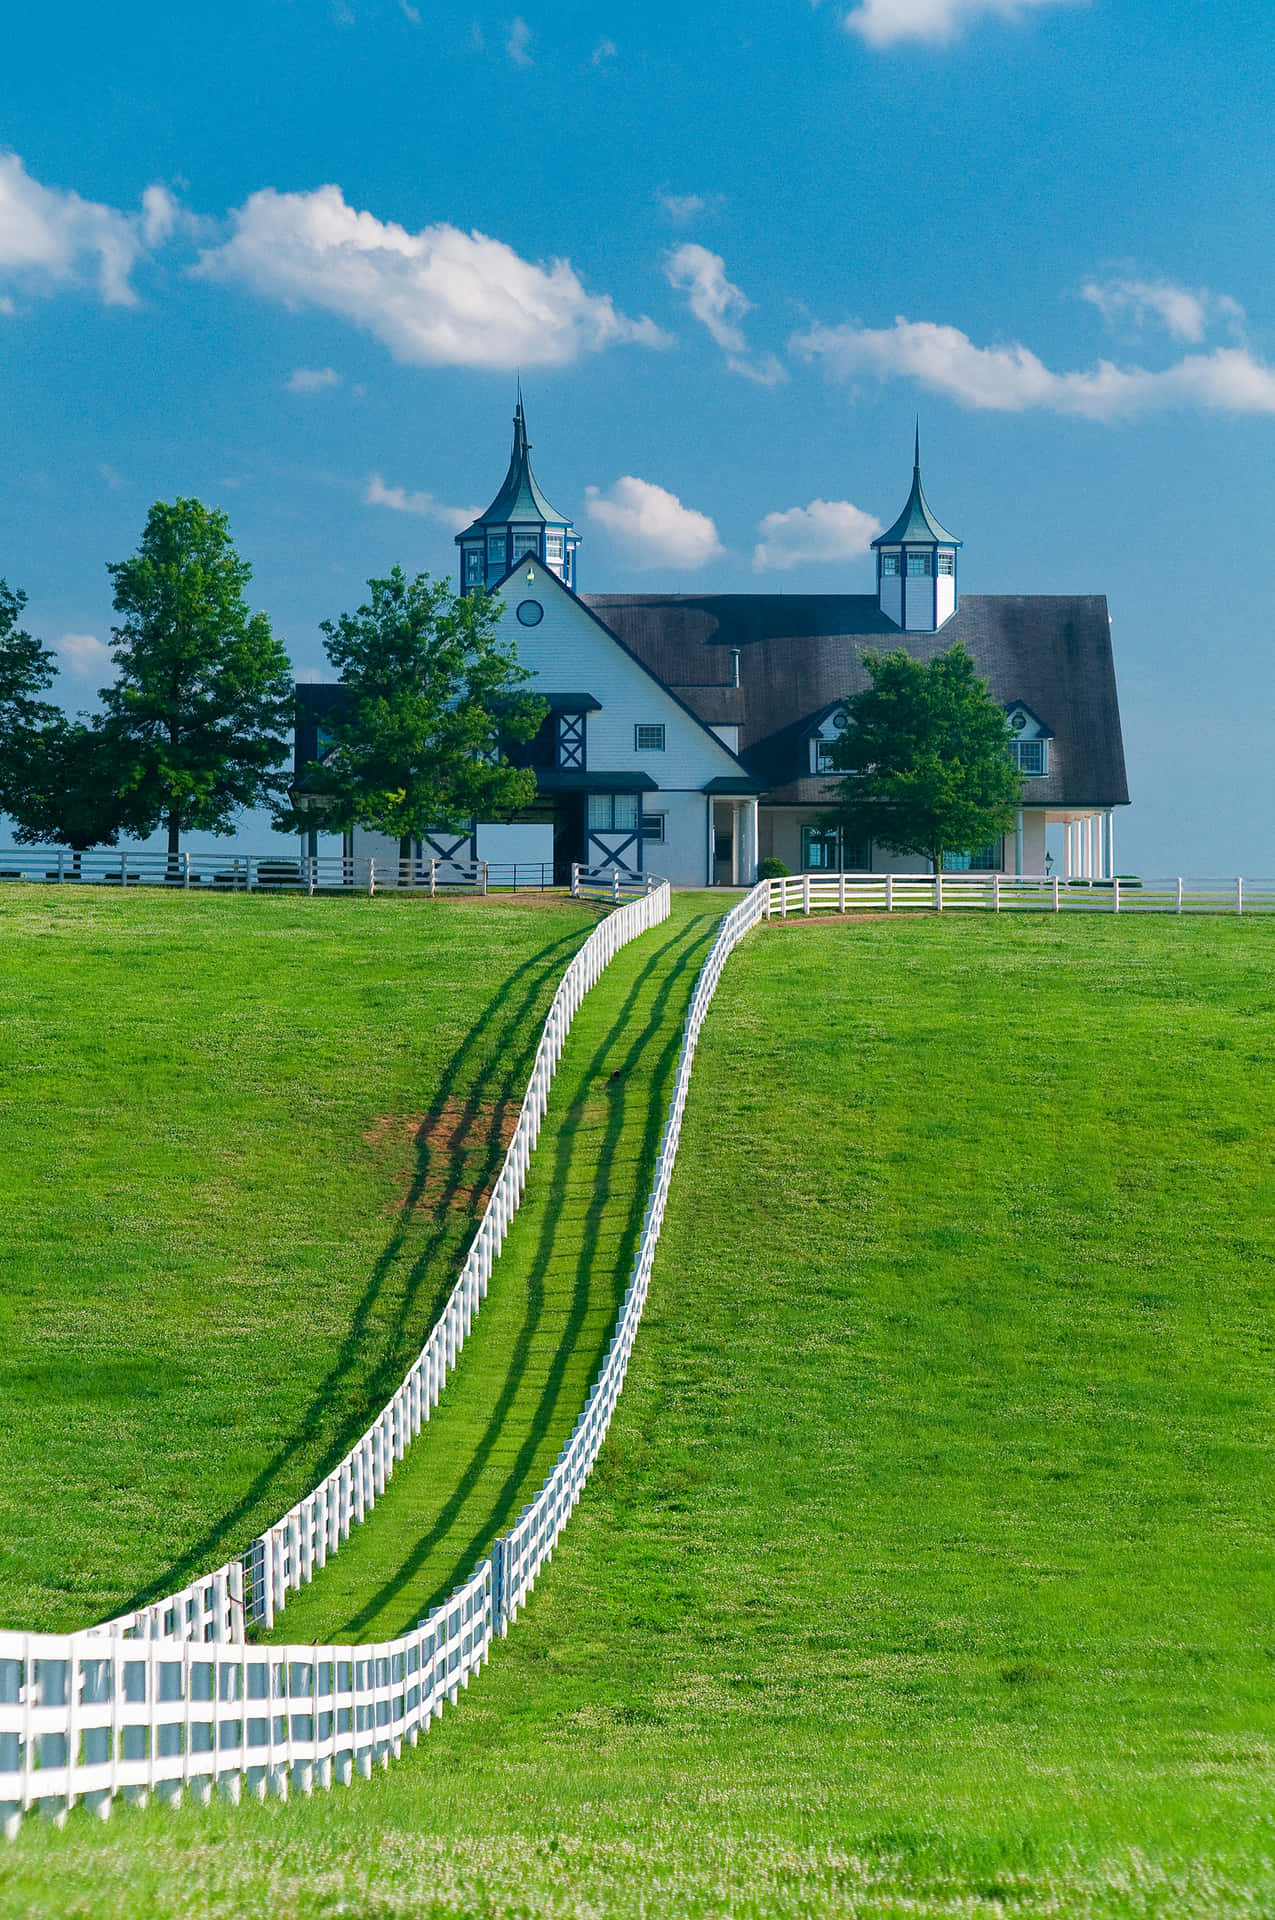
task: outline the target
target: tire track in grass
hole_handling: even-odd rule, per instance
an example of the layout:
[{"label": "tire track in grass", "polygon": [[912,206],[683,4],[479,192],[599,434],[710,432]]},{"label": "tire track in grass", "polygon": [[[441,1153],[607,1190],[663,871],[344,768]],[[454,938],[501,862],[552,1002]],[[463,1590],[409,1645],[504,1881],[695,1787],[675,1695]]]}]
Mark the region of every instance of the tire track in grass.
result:
[{"label": "tire track in grass", "polygon": [[581,1006],[564,1050],[523,1200],[492,1279],[490,1292],[432,1419],[405,1456],[377,1507],[309,1586],[293,1596],[269,1638],[279,1642],[383,1640],[403,1631],[447,1595],[538,1489],[575,1422],[602,1361],[629,1277],[666,1110],[687,1004],[721,910],[711,896],[680,896],[670,921],[623,950]]}]

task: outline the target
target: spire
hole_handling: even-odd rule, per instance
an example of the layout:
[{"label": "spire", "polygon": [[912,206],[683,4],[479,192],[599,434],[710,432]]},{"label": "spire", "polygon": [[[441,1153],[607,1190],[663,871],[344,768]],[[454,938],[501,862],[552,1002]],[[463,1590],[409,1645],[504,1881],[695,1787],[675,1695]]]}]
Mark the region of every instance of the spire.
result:
[{"label": "spire", "polygon": [[910,542],[937,543],[958,547],[963,543],[940,524],[930,508],[924,492],[921,479],[919,445],[919,415],[916,424],[914,442],[914,467],[911,491],[902,513],[891,527],[871,542],[873,549]]},{"label": "spire", "polygon": [[476,585],[492,585],[503,576],[511,562],[526,553],[534,553],[571,588],[575,586],[575,553],[580,541],[571,521],[548,501],[532,471],[524,401],[519,373],[516,379],[513,437],[508,469],[503,483],[489,507],[455,537],[460,548],[463,584],[467,590]]}]

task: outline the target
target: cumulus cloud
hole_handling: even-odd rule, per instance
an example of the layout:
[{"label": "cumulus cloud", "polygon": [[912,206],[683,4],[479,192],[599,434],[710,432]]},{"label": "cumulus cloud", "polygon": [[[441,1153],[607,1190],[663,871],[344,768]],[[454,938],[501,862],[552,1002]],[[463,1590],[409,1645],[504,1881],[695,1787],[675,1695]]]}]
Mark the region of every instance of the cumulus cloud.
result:
[{"label": "cumulus cloud", "polygon": [[72,191],[46,187],[28,174],[20,157],[12,153],[0,154],[0,273],[16,273],[38,289],[85,282],[93,284],[106,304],[134,305],[137,297],[129,283],[130,272],[145,248],[165,236],[158,198],[165,189],[148,188],[142,214],[129,214],[104,204],[85,200]]},{"label": "cumulus cloud", "polygon": [[535,63],[530,49],[533,36],[532,31],[527,22],[520,17],[515,17],[510,24],[506,41],[506,52],[512,63],[523,68],[531,68]]},{"label": "cumulus cloud", "polygon": [[672,565],[695,570],[724,553],[713,518],[684,505],[673,492],[633,476],[622,476],[605,494],[595,487],[587,488],[587,513],[592,520],[606,529],[634,566],[645,567]]},{"label": "cumulus cloud", "polygon": [[1199,344],[1214,321],[1223,321],[1235,328],[1242,326],[1245,317],[1243,308],[1228,296],[1215,294],[1206,288],[1190,289],[1164,279],[1153,280],[1115,279],[1104,282],[1089,281],[1081,289],[1082,297],[1098,308],[1109,325],[1125,322],[1140,328],[1149,320],[1161,324],[1173,338],[1185,344]]},{"label": "cumulus cloud", "polygon": [[758,528],[761,538],[753,551],[753,571],[784,570],[814,562],[845,561],[867,553],[872,539],[882,532],[882,522],[849,502],[814,499],[806,506],[771,512],[760,521]]},{"label": "cumulus cloud", "polygon": [[728,369],[761,385],[771,386],[787,378],[785,369],[773,354],[754,362],[739,322],[754,304],[727,277],[723,257],[696,243],[684,243],[668,256],[665,265],[666,275],[672,287],[687,294],[689,308],[727,355]]},{"label": "cumulus cloud", "polygon": [[608,36],[603,36],[595,47],[591,57],[592,64],[597,67],[617,58],[618,50],[615,41]]},{"label": "cumulus cloud", "polygon": [[93,634],[69,632],[63,635],[56,648],[69,672],[79,678],[99,677],[115,673],[109,645]]},{"label": "cumulus cloud", "polygon": [[1067,4],[1069,0],[863,0],[845,18],[844,25],[874,48],[885,48],[903,41],[945,42],[953,38],[961,29],[987,14],[1013,21],[1028,10],[1047,5]]},{"label": "cumulus cloud", "polygon": [[317,369],[300,367],[295,369],[285,384],[287,391],[300,394],[311,395],[340,386],[343,378],[335,369],[328,367]]},{"label": "cumulus cloud", "polygon": [[476,507],[456,508],[439,502],[429,493],[421,490],[409,492],[402,487],[387,485],[379,474],[369,476],[363,503],[437,521],[454,532],[459,531],[474,520],[480,510]]},{"label": "cumulus cloud", "polygon": [[668,339],[648,318],[631,319],[617,311],[610,297],[588,293],[567,260],[534,265],[502,242],[441,223],[414,232],[348,206],[339,187],[328,184],[311,192],[281,193],[269,188],[254,194],[232,215],[234,231],[225,244],[204,251],[196,271],[209,278],[235,281],[293,308],[308,306],[326,309],[377,337],[399,360],[420,365],[451,365],[503,370],[572,364],[580,355],[627,341],[661,347]]},{"label": "cumulus cloud", "polygon": [[1021,344],[990,348],[978,347],[957,327],[899,319],[888,329],[869,329],[854,325],[815,328],[793,337],[791,350],[808,361],[820,361],[833,376],[847,381],[865,375],[908,378],[971,409],[1011,412],[1039,409],[1103,420],[1191,405],[1231,413],[1275,413],[1275,371],[1243,348],[1234,347],[1188,356],[1164,370],[1119,366],[1106,359],[1083,371],[1057,373]]}]

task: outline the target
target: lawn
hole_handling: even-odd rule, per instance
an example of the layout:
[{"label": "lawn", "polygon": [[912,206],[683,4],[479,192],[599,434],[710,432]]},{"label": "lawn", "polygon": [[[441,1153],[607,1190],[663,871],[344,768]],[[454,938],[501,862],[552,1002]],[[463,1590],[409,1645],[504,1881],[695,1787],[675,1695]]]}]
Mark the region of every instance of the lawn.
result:
[{"label": "lawn", "polygon": [[1274,921],[947,917],[779,924],[756,932],[730,963],[703,1037],[652,1294],[624,1394],[598,1469],[524,1617],[444,1722],[383,1776],[306,1802],[123,1814],[101,1829],[77,1814],[60,1835],[31,1821],[0,1866],[0,1914],[313,1916],[730,1914],[1247,1916],[1275,1911],[1275,1523],[1272,1124],[1275,1117]]},{"label": "lawn", "polygon": [[521,1096],[545,1010],[570,956],[597,917],[590,906],[532,895],[428,901],[221,896],[12,887],[0,891],[0,1455],[0,1625],[60,1629],[84,1625],[218,1563],[289,1506],[341,1454],[400,1380],[450,1288]]}]

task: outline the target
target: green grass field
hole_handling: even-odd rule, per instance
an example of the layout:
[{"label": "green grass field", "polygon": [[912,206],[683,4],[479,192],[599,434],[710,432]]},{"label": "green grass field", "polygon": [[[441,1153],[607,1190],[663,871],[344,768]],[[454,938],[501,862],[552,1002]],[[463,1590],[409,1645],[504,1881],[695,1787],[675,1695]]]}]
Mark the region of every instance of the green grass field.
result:
[{"label": "green grass field", "polygon": [[527,1611],[459,1704],[404,1761],[369,1783],[301,1803],[123,1814],[101,1829],[77,1814],[60,1835],[30,1822],[0,1864],[0,1915],[600,1915],[1249,1916],[1275,1912],[1275,1553],[1272,1120],[1275,1116],[1274,922],[952,917],[777,925],[754,934],[730,963],[703,1037],[650,1304],[600,1466]]},{"label": "green grass field", "polygon": [[597,910],[537,896],[421,901],[174,896],[40,887],[0,890],[0,1529],[0,1624],[60,1630],[85,1625],[222,1561],[301,1495],[345,1450],[400,1380],[451,1287],[474,1223],[475,1203],[497,1170],[552,990]]}]

